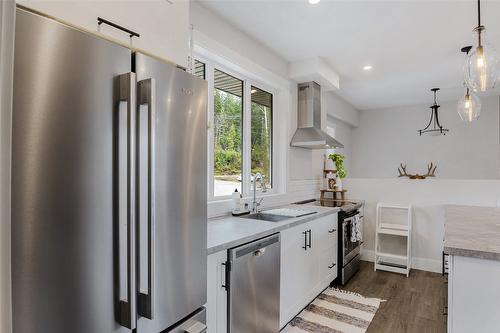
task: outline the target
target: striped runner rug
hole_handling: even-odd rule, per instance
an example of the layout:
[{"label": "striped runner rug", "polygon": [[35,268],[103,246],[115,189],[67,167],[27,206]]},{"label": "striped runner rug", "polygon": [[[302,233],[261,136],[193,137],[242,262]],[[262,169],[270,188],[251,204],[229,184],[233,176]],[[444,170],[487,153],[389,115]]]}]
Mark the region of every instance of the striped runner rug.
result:
[{"label": "striped runner rug", "polygon": [[382,300],[374,298],[367,298],[355,293],[337,289],[328,288],[311,303],[299,314],[280,332],[285,333],[364,333],[367,329],[380,305]]}]

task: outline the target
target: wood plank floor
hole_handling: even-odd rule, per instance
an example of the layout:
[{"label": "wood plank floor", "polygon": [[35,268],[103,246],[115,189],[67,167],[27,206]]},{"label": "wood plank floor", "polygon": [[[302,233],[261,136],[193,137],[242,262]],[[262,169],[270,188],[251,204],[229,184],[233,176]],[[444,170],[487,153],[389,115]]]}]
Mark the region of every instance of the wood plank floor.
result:
[{"label": "wood plank floor", "polygon": [[374,272],[373,263],[362,261],[361,269],[342,289],[353,291],[367,297],[374,297],[386,300],[381,305],[366,333],[446,333],[446,316],[442,315],[446,299],[446,286],[443,278],[440,274],[416,270],[412,270],[409,277],[394,273],[380,271]]}]

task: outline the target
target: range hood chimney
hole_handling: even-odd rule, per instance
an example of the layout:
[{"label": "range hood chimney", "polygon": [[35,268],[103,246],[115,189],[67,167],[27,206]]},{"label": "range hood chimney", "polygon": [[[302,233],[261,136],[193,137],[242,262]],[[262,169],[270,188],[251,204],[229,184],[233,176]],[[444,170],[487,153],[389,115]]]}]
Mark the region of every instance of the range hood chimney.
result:
[{"label": "range hood chimney", "polygon": [[343,148],[344,146],[321,129],[321,86],[315,82],[306,82],[298,85],[298,127],[291,141],[290,146],[311,149]]}]

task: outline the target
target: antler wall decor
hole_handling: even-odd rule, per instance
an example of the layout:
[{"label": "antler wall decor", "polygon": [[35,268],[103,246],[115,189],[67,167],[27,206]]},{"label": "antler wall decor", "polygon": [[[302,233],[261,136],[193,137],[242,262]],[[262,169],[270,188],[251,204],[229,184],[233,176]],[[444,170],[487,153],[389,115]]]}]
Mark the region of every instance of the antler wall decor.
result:
[{"label": "antler wall decor", "polygon": [[418,174],[408,174],[406,170],[406,164],[401,163],[399,169],[398,167],[399,176],[397,177],[407,177],[410,179],[425,179],[428,177],[435,177],[435,173],[437,166],[436,166],[431,162],[427,167],[428,167],[428,169],[427,173],[422,175]]}]

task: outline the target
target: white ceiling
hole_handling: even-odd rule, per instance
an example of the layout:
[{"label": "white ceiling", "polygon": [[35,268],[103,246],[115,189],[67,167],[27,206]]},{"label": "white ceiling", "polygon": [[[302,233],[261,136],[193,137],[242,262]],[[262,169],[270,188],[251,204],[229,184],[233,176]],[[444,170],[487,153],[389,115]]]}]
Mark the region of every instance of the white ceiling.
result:
[{"label": "white ceiling", "polygon": [[[461,93],[462,67],[465,58],[459,51],[461,47],[472,43],[472,30],[477,24],[476,1],[427,1],[423,0],[403,1],[354,1],[334,1],[322,0],[318,5],[310,5],[307,0],[282,1],[278,0],[266,1],[253,0],[223,1],[205,0],[201,3],[290,62],[319,56],[324,58],[340,76],[340,88],[338,94],[359,109],[372,109],[432,102],[430,88],[437,86],[442,89],[437,98],[442,101],[457,99]],[[486,26],[488,40],[500,51],[500,1],[486,1],[482,0],[482,23]],[[361,69],[365,65],[372,65],[373,69],[368,72]]]}]

